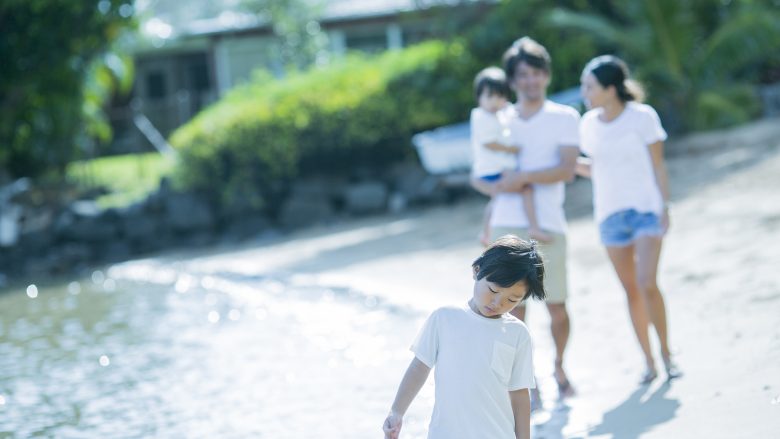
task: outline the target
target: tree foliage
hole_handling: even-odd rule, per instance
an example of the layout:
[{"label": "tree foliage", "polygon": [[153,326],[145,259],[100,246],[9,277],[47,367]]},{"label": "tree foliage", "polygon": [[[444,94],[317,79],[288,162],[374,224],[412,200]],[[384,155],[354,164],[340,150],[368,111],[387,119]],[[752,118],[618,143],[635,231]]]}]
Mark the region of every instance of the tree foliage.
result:
[{"label": "tree foliage", "polygon": [[634,69],[636,75],[649,89],[651,101],[665,114],[667,123],[676,131],[726,126],[744,122],[755,116],[759,107],[752,84],[757,83],[761,66],[780,60],[780,10],[776,2],[748,0],[721,1],[709,0],[645,0],[633,2],[608,1],[601,4],[608,13],[557,7],[545,15],[547,22],[567,31],[573,30],[595,39],[601,52],[615,53],[625,59]]},{"label": "tree foliage", "polygon": [[5,0],[0,5],[0,111],[0,168],[12,177],[35,176],[47,171],[64,172],[65,166],[92,138],[107,139],[111,133],[100,109],[116,87],[128,88],[131,69],[127,60],[108,53],[110,46],[133,22],[132,0]]}]

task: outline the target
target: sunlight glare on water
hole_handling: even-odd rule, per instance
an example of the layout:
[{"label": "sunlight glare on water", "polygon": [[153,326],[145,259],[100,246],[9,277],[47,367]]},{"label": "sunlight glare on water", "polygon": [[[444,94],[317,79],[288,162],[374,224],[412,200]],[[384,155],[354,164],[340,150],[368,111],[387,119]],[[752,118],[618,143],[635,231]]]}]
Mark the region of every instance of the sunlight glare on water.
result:
[{"label": "sunlight glare on water", "polygon": [[[400,310],[371,295],[300,284],[293,286],[281,279],[188,273],[160,264],[138,262],[91,273],[88,278],[53,286],[31,285],[25,289],[0,293],[0,437],[54,436],[109,436],[119,430],[129,437],[309,437],[314,430],[320,438],[361,438],[381,436],[380,428],[411,355],[407,349],[424,317],[416,312]],[[433,401],[433,385],[424,388],[408,414],[404,432],[407,439],[423,438]]]}]

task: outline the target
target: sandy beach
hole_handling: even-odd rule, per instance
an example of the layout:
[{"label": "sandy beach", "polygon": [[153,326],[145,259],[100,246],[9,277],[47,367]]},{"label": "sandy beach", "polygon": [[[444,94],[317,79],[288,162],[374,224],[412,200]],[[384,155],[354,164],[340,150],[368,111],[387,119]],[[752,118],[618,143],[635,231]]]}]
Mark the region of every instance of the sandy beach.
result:
[{"label": "sandy beach", "polygon": [[[670,146],[669,168],[673,201],[671,229],[661,259],[660,282],[668,307],[671,345],[685,377],[668,384],[660,379],[649,386],[638,386],[643,361],[630,326],[623,293],[598,240],[591,215],[590,183],[581,179],[568,186],[566,210],[569,217],[570,293],[569,308],[572,321],[572,334],[566,360],[570,377],[579,394],[559,402],[551,375],[553,352],[546,312],[540,303],[529,305],[529,325],[534,336],[537,375],[544,399],[544,409],[533,416],[535,438],[768,438],[780,435],[780,193],[780,145],[777,119],[734,130],[688,138]],[[329,286],[357,291],[383,303],[426,313],[441,305],[462,303],[471,295],[470,263],[480,251],[477,238],[484,200],[473,197],[455,204],[410,212],[394,217],[371,218],[306,230],[273,242],[253,243],[243,248],[211,253],[182,261],[172,254],[166,258],[192,270],[283,277],[292,284]],[[386,377],[387,395],[393,394],[403,370],[399,369],[397,377]],[[377,438],[384,411],[376,412]]]}]

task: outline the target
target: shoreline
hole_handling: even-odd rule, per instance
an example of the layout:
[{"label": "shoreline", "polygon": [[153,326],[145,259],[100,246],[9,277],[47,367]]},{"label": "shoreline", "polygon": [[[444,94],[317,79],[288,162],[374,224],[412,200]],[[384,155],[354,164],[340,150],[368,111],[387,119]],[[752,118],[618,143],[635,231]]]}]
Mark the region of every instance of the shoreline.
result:
[{"label": "shoreline", "polygon": [[[741,138],[703,152],[673,156],[668,161],[673,203],[672,226],[663,251],[658,279],[667,305],[672,350],[685,376],[668,384],[660,379],[648,386],[637,386],[643,363],[629,320],[623,292],[607,260],[588,210],[590,186],[582,179],[567,187],[570,296],[567,303],[572,321],[572,333],[566,359],[568,374],[579,395],[558,402],[552,374],[553,347],[548,328],[549,319],[541,303],[529,303],[528,324],[534,338],[536,370],[546,409],[533,415],[535,438],[653,438],[730,437],[738,424],[740,437],[770,437],[780,429],[780,282],[776,267],[780,267],[780,206],[777,191],[780,186],[780,142]],[[485,199],[469,199],[450,206],[438,206],[393,216],[372,217],[326,226],[319,226],[263,241],[204,249],[182,249],[143,259],[114,265],[146,263],[206,275],[211,273],[277,277],[292,285],[311,285],[359,291],[392,305],[426,313],[440,306],[467,301],[472,286],[470,263],[481,251],[477,238]],[[396,376],[386,383],[388,389],[397,386]],[[377,427],[384,413],[376,413]]]}]

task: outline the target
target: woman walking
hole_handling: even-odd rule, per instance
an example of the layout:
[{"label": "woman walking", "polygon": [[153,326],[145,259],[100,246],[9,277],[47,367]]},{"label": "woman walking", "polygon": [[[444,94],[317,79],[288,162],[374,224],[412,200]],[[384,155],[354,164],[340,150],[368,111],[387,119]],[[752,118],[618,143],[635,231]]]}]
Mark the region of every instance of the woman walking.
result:
[{"label": "woman walking", "polygon": [[577,173],[593,179],[595,217],[598,224],[601,239],[627,296],[629,312],[640,347],[645,357],[646,368],[640,383],[647,384],[658,377],[647,329],[651,323],[658,337],[667,378],[671,379],[682,375],[672,361],[668,343],[667,321],[664,300],[656,280],[663,238],[669,226],[668,201],[669,197],[668,182],[663,153],[664,142],[667,136],[654,109],[639,102],[643,99],[641,88],[629,78],[629,72],[625,63],[617,57],[606,55],[594,58],[586,65],[581,78],[583,96],[590,110],[582,118],[580,125],[581,150],[589,157],[578,160]]}]

